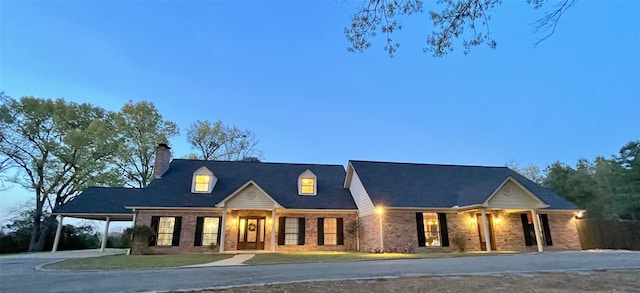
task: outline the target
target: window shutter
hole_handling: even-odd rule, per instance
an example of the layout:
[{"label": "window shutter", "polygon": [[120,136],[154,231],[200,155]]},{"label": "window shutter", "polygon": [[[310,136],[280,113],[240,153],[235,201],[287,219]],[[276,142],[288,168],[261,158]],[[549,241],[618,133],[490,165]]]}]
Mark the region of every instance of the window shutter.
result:
[{"label": "window shutter", "polygon": [[280,217],[279,220],[278,242],[278,245],[284,245],[285,243],[285,221],[286,217]]},{"label": "window shutter", "polygon": [[305,243],[305,218],[299,218],[298,227],[298,245],[304,245]]},{"label": "window shutter", "polygon": [[222,217],[218,217],[219,221],[218,222],[217,241],[216,245],[217,244],[219,246],[222,240],[220,237],[221,237],[221,231],[225,224],[225,223],[222,222]]},{"label": "window shutter", "polygon": [[317,234],[318,232],[317,239],[317,245],[324,245],[324,218],[318,218],[317,221]]},{"label": "window shutter", "polygon": [[542,224],[543,228],[544,237],[547,245],[550,246],[554,245],[553,244],[551,236],[551,233],[549,225],[548,220],[547,214],[540,214]]},{"label": "window shutter", "polygon": [[444,213],[438,213],[438,219],[440,227],[441,239],[441,246],[446,247],[450,246],[449,245],[449,241],[447,225],[447,221],[446,214]]},{"label": "window shutter", "polygon": [[172,246],[179,246],[180,244],[180,239],[181,225],[181,221],[182,217],[175,217],[174,228],[172,240]]},{"label": "window shutter", "polygon": [[533,242],[531,238],[530,230],[528,222],[528,217],[526,213],[525,214],[521,214],[521,218],[523,229],[525,241],[525,245],[528,246],[532,246],[533,244]]},{"label": "window shutter", "polygon": [[195,232],[194,246],[202,246],[202,235],[203,229],[204,217],[197,217],[196,221]]},{"label": "window shutter", "polygon": [[152,216],[151,223],[151,227],[152,229],[155,233],[155,235],[150,236],[148,241],[148,245],[151,246],[155,246],[157,237],[159,223],[160,217],[158,216]]},{"label": "window shutter", "polygon": [[337,218],[336,221],[337,237],[337,245],[344,245],[344,241],[343,224],[343,218]]},{"label": "window shutter", "polygon": [[426,245],[426,241],[424,228],[423,215],[422,213],[416,213],[416,223],[417,229],[418,243],[419,247],[425,247]]}]

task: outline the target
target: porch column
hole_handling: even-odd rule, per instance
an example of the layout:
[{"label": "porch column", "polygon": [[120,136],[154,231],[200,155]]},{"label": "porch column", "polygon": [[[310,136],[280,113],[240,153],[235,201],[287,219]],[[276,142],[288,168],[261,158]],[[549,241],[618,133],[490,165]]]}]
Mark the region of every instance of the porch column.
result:
[{"label": "porch column", "polygon": [[486,250],[487,252],[491,252],[491,240],[488,223],[486,213],[486,208],[482,208],[481,210],[482,216],[482,221],[484,234],[485,238]]},{"label": "porch column", "polygon": [[225,238],[226,222],[226,218],[227,212],[226,208],[223,208],[222,219],[221,217],[221,222],[220,224],[222,225],[220,238],[219,253],[223,253],[225,248]]},{"label": "porch column", "polygon": [[133,228],[134,226],[135,228],[137,215],[135,209],[133,209],[132,225]]},{"label": "porch column", "polygon": [[544,252],[541,234],[539,218],[535,209],[532,209],[531,211],[534,228],[536,239],[537,247],[539,252]]},{"label": "porch column", "polygon": [[[276,244],[275,240],[276,222],[276,210],[274,207],[272,210],[272,216],[271,239],[271,252],[275,252],[275,244]],[[279,231],[282,233],[285,231]]]},{"label": "porch column", "polygon": [[61,235],[61,231],[62,229],[64,216],[60,215],[59,217],[58,215],[58,225],[56,231],[54,242],[52,249],[52,252],[56,252],[59,244],[59,240]]},{"label": "porch column", "polygon": [[104,252],[106,247],[107,241],[107,237],[109,229],[110,221],[110,217],[106,217],[106,221],[105,228],[104,232],[102,236],[101,250],[99,251]]}]

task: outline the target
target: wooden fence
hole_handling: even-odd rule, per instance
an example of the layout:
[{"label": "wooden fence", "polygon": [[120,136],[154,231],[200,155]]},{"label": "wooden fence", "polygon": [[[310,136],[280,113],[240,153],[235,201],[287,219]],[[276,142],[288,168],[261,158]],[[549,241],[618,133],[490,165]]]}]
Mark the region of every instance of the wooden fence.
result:
[{"label": "wooden fence", "polygon": [[640,250],[640,221],[617,221],[590,219],[579,219],[576,221],[581,243],[583,249],[617,249]]}]

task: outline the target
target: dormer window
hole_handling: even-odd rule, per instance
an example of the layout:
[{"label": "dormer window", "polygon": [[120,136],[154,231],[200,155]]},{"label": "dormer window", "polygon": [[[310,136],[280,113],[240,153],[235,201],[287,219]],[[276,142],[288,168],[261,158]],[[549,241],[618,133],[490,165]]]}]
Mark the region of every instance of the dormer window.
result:
[{"label": "dormer window", "polygon": [[298,179],[298,189],[299,195],[316,195],[317,193],[317,177],[314,173],[309,170],[307,170],[301,174]]},{"label": "dormer window", "polygon": [[193,173],[192,186],[192,193],[211,193],[217,182],[217,178],[210,170],[203,166],[197,170]]},{"label": "dormer window", "polygon": [[197,192],[207,192],[209,189],[209,185],[211,180],[211,176],[207,175],[196,175],[195,182],[194,191]]}]

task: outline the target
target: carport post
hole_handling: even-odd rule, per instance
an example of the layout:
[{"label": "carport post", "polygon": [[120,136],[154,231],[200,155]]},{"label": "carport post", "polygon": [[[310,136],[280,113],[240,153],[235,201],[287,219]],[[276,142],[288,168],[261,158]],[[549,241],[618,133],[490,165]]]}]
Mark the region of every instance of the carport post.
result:
[{"label": "carport post", "polygon": [[536,239],[537,247],[539,252],[543,252],[544,251],[541,234],[540,227],[540,223],[538,215],[535,209],[532,209],[531,211],[534,228]]},{"label": "carport post", "polygon": [[487,252],[491,252],[491,238],[489,233],[489,229],[486,212],[486,208],[482,208],[481,211],[482,216],[483,228],[485,239],[486,250]]},{"label": "carport post", "polygon": [[58,217],[58,225],[56,231],[54,242],[52,249],[52,252],[56,252],[59,244],[59,239],[60,239],[63,222],[64,216],[60,215]]},{"label": "carport post", "polygon": [[106,221],[105,228],[104,232],[102,236],[101,251],[102,252],[104,252],[106,247],[107,241],[107,235],[109,230],[110,218],[111,217],[106,217]]}]

